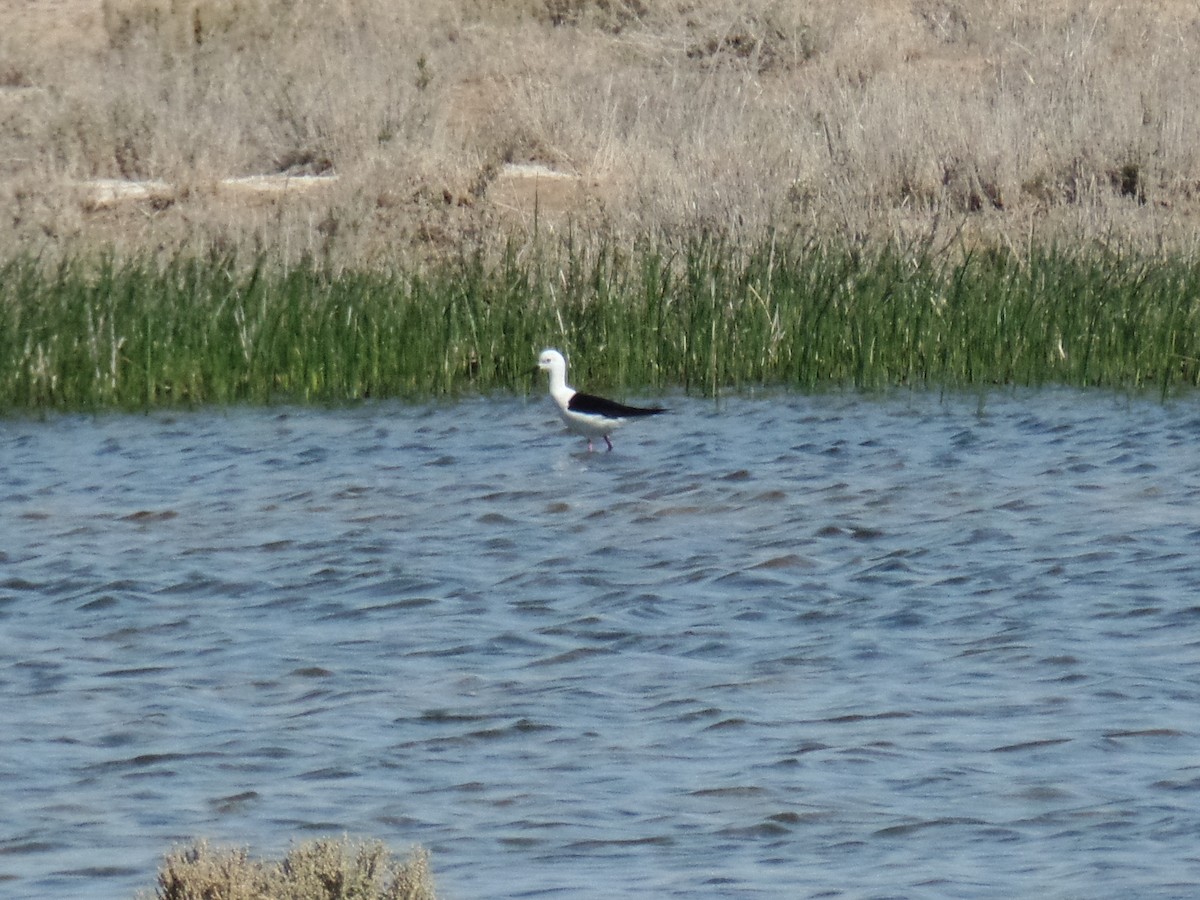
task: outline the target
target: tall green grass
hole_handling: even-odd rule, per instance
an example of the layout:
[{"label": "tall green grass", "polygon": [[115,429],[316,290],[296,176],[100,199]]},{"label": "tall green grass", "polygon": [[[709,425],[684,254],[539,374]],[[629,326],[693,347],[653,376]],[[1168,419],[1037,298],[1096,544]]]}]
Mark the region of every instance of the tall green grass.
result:
[{"label": "tall green grass", "polygon": [[888,247],[871,250],[770,240],[750,247],[704,235],[680,242],[648,241],[632,245],[562,243],[510,249],[495,259],[468,252],[452,262],[392,272],[328,272],[315,265],[285,271],[229,258],[72,262],[48,272],[33,259],[15,259],[0,268],[0,406],[7,409],[129,407],[181,404],[337,401],[370,397],[422,397],[528,389],[527,371],[540,347],[556,345],[572,355],[574,380],[611,389],[674,386],[706,395],[761,384],[804,389],[847,384],[870,390],[898,384],[953,386],[1056,383],[1170,390],[1200,381],[1200,267],[1190,261],[1040,250],[1021,256],[998,250],[949,257]]}]

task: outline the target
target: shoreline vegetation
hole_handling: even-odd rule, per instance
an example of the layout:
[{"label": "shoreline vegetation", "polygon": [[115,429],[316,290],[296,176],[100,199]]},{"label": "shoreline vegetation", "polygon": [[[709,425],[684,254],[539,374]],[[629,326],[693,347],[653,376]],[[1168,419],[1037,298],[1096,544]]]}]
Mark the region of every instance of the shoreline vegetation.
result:
[{"label": "shoreline vegetation", "polygon": [[528,389],[520,374],[545,344],[575,353],[578,377],[601,387],[669,388],[712,394],[761,383],[787,388],[1064,383],[1172,391],[1197,384],[1200,242],[1200,109],[1185,99],[1200,95],[1200,18],[1191,0],[1132,5],[1109,0],[868,0],[864,3],[686,0],[651,5],[635,0],[355,0],[0,0],[0,209],[0,410],[95,409],[219,403],[328,402]]},{"label": "shoreline vegetation", "polygon": [[348,839],[323,839],[303,842],[293,847],[281,860],[254,860],[241,848],[215,848],[204,840],[168,852],[158,873],[154,900],[260,900],[267,897],[277,900],[435,900],[434,884],[425,850],[416,847],[404,861],[394,858],[388,848],[379,841],[354,842]]},{"label": "shoreline vegetation", "polygon": [[494,259],[481,251],[411,269],[331,272],[314,263],[281,269],[260,258],[105,259],[89,265],[75,261],[48,268],[27,257],[0,267],[0,408],[11,410],[77,410],[220,404],[336,403],[393,397],[416,399],[530,390],[528,370],[543,344],[575,353],[577,378],[606,389],[678,387],[707,397],[759,385],[805,390],[850,386],[860,389],[1057,384],[1171,392],[1200,385],[1200,263],[1181,259],[1034,249],[1020,257],[1005,249],[949,253],[887,245],[863,249],[772,239],[750,246],[701,235],[674,242],[511,245]]},{"label": "shoreline vegetation", "polygon": [[0,261],[27,254],[55,262],[106,251],[124,257],[267,253],[286,267],[311,258],[336,271],[458,256],[464,248],[569,231],[625,242],[662,235],[727,234],[757,244],[769,233],[798,234],[858,247],[886,242],[1009,248],[1021,256],[1037,245],[1194,257],[1200,249],[1200,108],[1187,100],[1200,94],[1200,17],[1192,0],[1131,4],[1113,0],[803,0],[666,0],[200,0],[0,0],[0,209]]}]

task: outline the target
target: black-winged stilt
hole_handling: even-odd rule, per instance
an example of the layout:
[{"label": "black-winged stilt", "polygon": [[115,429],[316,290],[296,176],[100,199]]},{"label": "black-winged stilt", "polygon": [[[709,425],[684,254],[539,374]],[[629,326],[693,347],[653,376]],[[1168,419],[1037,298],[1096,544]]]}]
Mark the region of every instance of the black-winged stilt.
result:
[{"label": "black-winged stilt", "polygon": [[631,419],[659,414],[668,411],[660,407],[643,408],[625,405],[608,399],[576,391],[566,384],[567,362],[562,354],[554,349],[546,349],[541,353],[536,367],[549,373],[549,389],[564,422],[569,430],[587,437],[589,452],[593,449],[593,438],[603,437],[610,452],[613,446],[609,436],[612,431],[625,424]]}]

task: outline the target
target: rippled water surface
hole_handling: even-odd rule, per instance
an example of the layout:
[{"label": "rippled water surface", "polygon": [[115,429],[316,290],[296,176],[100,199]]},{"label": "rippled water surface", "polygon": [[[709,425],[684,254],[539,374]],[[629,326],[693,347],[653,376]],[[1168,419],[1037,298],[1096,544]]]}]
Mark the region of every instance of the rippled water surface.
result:
[{"label": "rippled water surface", "polygon": [[1174,402],[1050,390],[1028,394],[777,397],[711,403],[676,396],[673,414],[617,434],[615,452],[587,455],[540,400],[476,400],[437,408],[378,404],[344,410],[246,410],[0,421],[0,895],[33,898],[126,898],[153,887],[158,860],[173,844],[203,837],[277,855],[295,840],[342,833],[428,847],[444,897],[1113,896],[1196,896],[1200,889],[1200,417],[1193,398]]}]

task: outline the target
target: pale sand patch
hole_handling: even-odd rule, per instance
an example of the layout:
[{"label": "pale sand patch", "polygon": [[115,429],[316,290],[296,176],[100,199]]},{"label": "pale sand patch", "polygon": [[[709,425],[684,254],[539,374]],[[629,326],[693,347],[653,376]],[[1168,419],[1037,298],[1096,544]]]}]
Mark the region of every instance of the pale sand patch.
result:
[{"label": "pale sand patch", "polygon": [[533,162],[525,163],[507,163],[500,169],[499,178],[518,179],[555,179],[576,180],[580,177],[574,173],[557,170],[545,164]]},{"label": "pale sand patch", "polygon": [[125,202],[166,202],[175,200],[177,192],[173,186],[164,181],[157,180],[135,181],[120,179],[95,179],[79,183],[83,196],[82,204],[85,209],[100,210]]},{"label": "pale sand patch", "polygon": [[486,192],[486,199],[503,213],[528,220],[545,216],[551,219],[582,209],[588,197],[587,185],[579,174],[561,170],[539,162],[504,163]]},{"label": "pale sand patch", "polygon": [[[125,202],[143,202],[160,203],[175,202],[186,193],[183,188],[161,180],[92,179],[81,183],[84,209],[106,209]],[[280,174],[232,177],[219,180],[215,186],[219,191],[238,192],[256,195],[276,195],[288,192],[304,192],[332,186],[338,182],[338,175],[292,175]]]},{"label": "pale sand patch", "polygon": [[277,174],[273,175],[255,175],[226,178],[217,183],[219,189],[265,194],[276,194],[291,191],[303,191],[331,187],[338,182],[337,174],[315,175],[298,175]]}]

